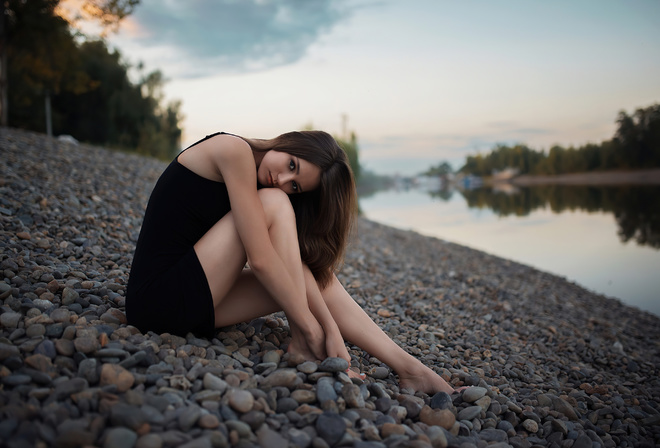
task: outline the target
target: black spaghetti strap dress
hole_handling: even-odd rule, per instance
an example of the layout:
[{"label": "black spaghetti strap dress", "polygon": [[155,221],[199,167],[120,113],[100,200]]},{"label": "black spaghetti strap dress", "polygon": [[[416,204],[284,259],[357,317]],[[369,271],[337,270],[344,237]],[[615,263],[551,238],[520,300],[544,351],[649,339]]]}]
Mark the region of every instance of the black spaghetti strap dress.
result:
[{"label": "black spaghetti strap dress", "polygon": [[[177,156],[159,178],[150,197],[137,243],[127,287],[126,302],[126,312],[128,323],[135,326],[143,332],[152,331],[159,334],[166,332],[184,336],[189,332],[208,337],[214,334],[215,323],[213,301],[207,279],[193,246],[214,224],[230,211],[230,202],[225,184],[207,179],[198,175],[179,163]],[[220,133],[208,136],[190,146],[189,150],[199,143]]]}]

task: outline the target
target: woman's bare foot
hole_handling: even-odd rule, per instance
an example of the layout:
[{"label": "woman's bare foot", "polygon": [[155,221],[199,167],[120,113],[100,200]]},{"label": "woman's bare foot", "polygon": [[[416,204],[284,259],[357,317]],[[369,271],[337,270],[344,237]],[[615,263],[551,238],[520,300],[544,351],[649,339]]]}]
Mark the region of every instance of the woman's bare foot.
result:
[{"label": "woman's bare foot", "polygon": [[325,345],[325,336],[322,327],[315,321],[309,325],[306,332],[301,331],[298,326],[290,324],[291,338],[287,351],[289,353],[302,355],[306,360],[311,361],[322,360],[326,358]]},{"label": "woman's bare foot", "polygon": [[350,379],[351,378],[356,378],[362,380],[363,380],[366,378],[366,374],[355,371],[350,368],[346,370],[346,372]]},{"label": "woman's bare foot", "polygon": [[307,345],[304,341],[299,338],[294,338],[292,337],[287,349],[287,353],[301,355],[305,360],[310,361],[316,361],[316,358]]}]

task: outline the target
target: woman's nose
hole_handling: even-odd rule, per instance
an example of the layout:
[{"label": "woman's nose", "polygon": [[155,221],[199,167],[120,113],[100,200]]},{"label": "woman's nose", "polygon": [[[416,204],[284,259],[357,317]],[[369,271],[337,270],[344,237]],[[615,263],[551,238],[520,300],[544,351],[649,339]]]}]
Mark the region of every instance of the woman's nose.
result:
[{"label": "woman's nose", "polygon": [[284,174],[279,174],[278,177],[277,181],[277,185],[280,186],[286,185],[286,183],[291,181],[293,178],[293,173],[286,173]]}]

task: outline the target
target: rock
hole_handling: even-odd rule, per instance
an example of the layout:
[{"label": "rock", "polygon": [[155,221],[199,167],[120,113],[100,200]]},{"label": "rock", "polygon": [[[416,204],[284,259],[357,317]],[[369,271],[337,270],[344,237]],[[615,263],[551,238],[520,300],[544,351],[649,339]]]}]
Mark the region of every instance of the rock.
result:
[{"label": "rock", "polygon": [[104,448],[132,448],[135,444],[138,438],[137,434],[133,431],[129,429],[125,428],[111,428],[108,432],[105,438]]},{"label": "rock", "polygon": [[458,414],[458,420],[471,420],[479,416],[482,412],[482,408],[479,406],[471,406],[460,410]]},{"label": "rock", "polygon": [[19,322],[21,318],[21,314],[14,312],[6,312],[0,315],[0,324],[2,327],[10,329],[17,328]]},{"label": "rock", "polygon": [[139,408],[123,403],[119,403],[112,406],[110,410],[110,421],[113,426],[118,426],[125,427],[137,432],[147,423],[146,414]]},{"label": "rock", "polygon": [[523,420],[522,425],[525,429],[527,431],[530,433],[534,433],[538,432],[539,427],[537,422],[531,419],[528,419],[524,421]]},{"label": "rock", "polygon": [[203,376],[203,384],[204,388],[217,391],[224,393],[227,388],[228,388],[228,384],[223,380],[208,372]]},{"label": "rock", "polygon": [[196,424],[202,415],[202,411],[197,405],[194,405],[183,408],[178,418],[179,427],[180,427],[182,431],[187,432]]},{"label": "rock", "polygon": [[288,448],[289,445],[287,440],[278,433],[272,430],[265,425],[263,425],[256,433],[260,446],[266,447],[279,448]]},{"label": "rock", "polygon": [[75,290],[68,287],[65,287],[63,291],[62,290],[61,303],[64,305],[70,305],[74,303],[79,297],[79,295]]},{"label": "rock", "polygon": [[239,412],[244,413],[249,412],[252,408],[254,404],[254,399],[253,395],[249,392],[244,390],[236,389],[232,389],[229,393],[229,405],[235,410]]},{"label": "rock", "polygon": [[211,414],[203,414],[199,419],[197,423],[201,428],[206,429],[213,429],[217,428],[220,424],[219,419],[215,415]]},{"label": "rock", "polygon": [[346,424],[342,417],[336,414],[330,413],[323,413],[317,417],[315,428],[318,434],[330,447],[340,440],[346,431]]},{"label": "rock", "polygon": [[563,399],[559,397],[552,397],[552,404],[554,409],[559,412],[563,414],[571,420],[575,421],[579,418],[572,406],[567,402]]},{"label": "rock", "polygon": [[329,357],[324,360],[319,366],[319,370],[325,372],[329,372],[333,373],[338,372],[343,372],[347,370],[349,366],[347,361],[342,358],[337,358]]},{"label": "rock", "polygon": [[318,403],[323,403],[330,400],[332,401],[336,401],[338,397],[333,385],[334,380],[330,378],[322,378],[317,384],[316,391]]},{"label": "rock", "polygon": [[119,365],[109,364],[104,364],[102,367],[100,377],[100,385],[103,386],[112,384],[117,386],[117,390],[120,392],[124,392],[130,389],[133,385],[135,381],[133,374]]},{"label": "rock", "polygon": [[261,385],[268,387],[283,387],[292,388],[298,379],[295,369],[278,369],[273,372],[265,378]]},{"label": "rock", "polygon": [[137,441],[135,448],[162,448],[163,444],[161,437],[157,434],[147,434],[140,437]]},{"label": "rock", "polygon": [[372,378],[377,379],[385,379],[389,376],[390,372],[386,367],[378,366],[370,371],[369,374]]},{"label": "rock", "polygon": [[476,401],[485,396],[487,390],[482,387],[469,387],[462,392],[462,397],[465,402],[472,403]]},{"label": "rock", "polygon": [[456,420],[456,418],[452,412],[446,409],[433,409],[428,406],[423,406],[419,415],[419,419],[424,423],[430,426],[439,426],[448,430],[452,428]]}]

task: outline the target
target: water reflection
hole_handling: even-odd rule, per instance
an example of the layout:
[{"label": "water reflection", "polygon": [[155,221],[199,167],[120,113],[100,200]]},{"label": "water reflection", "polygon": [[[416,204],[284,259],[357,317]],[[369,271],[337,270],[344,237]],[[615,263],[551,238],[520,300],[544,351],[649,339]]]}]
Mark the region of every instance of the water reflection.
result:
[{"label": "water reflection", "polygon": [[[623,242],[634,241],[638,244],[660,249],[660,186],[628,186],[608,187],[551,185],[520,188],[509,186],[505,191],[501,188],[482,188],[460,191],[466,201],[469,208],[490,209],[498,216],[526,216],[538,209],[549,209],[556,213],[580,210],[590,212],[605,212],[613,215],[617,224],[619,239]],[[451,200],[452,190],[438,190],[429,193],[431,197],[445,201]]]}]

